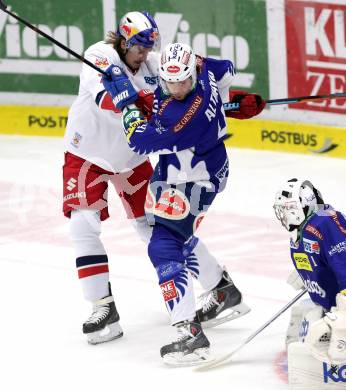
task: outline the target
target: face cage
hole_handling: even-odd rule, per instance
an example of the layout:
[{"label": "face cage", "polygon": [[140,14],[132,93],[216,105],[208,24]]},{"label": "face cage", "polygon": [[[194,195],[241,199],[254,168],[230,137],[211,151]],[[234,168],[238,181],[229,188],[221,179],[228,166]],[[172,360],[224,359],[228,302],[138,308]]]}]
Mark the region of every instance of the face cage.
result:
[{"label": "face cage", "polygon": [[285,212],[285,207],[281,205],[274,205],[273,207],[276,217],[281,223],[283,227],[285,227],[286,230],[289,230],[287,224],[287,220]]},{"label": "face cage", "polygon": [[[290,232],[300,225],[293,224],[289,224],[288,219],[288,213],[292,213],[292,209],[298,212],[298,208],[297,207],[296,202],[290,202],[285,205],[281,205],[275,204],[273,206],[275,214],[277,218],[285,228],[286,230]],[[296,217],[299,218],[299,217],[296,213]]]}]

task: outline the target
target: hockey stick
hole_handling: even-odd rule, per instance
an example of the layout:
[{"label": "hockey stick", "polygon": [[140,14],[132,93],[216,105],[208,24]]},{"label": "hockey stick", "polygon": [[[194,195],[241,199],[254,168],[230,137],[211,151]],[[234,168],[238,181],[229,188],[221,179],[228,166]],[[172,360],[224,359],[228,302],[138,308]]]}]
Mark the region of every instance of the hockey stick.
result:
[{"label": "hockey stick", "polygon": [[74,51],[47,34],[42,31],[35,26],[31,24],[17,15],[7,9],[7,5],[1,0],[0,1],[0,9],[19,21],[21,22],[34,31],[47,39],[79,60],[90,66],[98,72],[108,77],[107,73],[103,70],[98,67]]},{"label": "hockey stick", "polygon": [[[326,95],[303,96],[300,97],[286,98],[267,100],[266,101],[266,105],[270,105],[289,104],[297,103],[305,101],[319,100],[324,99],[333,99],[346,97],[346,92],[340,92],[342,93],[337,93]],[[238,111],[240,106],[239,103],[227,103],[223,104],[225,111]]]},{"label": "hockey stick", "polygon": [[272,105],[283,104],[289,104],[298,103],[304,101],[308,101],[324,99],[332,99],[346,97],[346,92],[342,92],[340,93],[336,93],[325,95],[306,96],[290,98],[277,99],[269,100],[266,101],[266,104]]},{"label": "hockey stick", "polygon": [[245,340],[237,346],[234,350],[229,353],[214,358],[199,366],[194,370],[198,371],[204,371],[217,366],[222,363],[224,364],[230,360],[233,356],[267,327],[282,314],[298,300],[307,292],[307,289],[305,288],[294,298],[288,303],[278,312],[264,324],[258,329],[254,332]]}]

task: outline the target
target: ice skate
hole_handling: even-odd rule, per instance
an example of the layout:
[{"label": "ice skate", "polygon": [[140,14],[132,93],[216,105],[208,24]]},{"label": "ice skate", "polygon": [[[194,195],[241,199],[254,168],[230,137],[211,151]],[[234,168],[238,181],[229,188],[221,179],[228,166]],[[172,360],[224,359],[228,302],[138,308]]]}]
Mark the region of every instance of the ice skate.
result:
[{"label": "ice skate", "polygon": [[94,302],[92,315],[89,318],[83,325],[83,333],[87,335],[88,343],[91,344],[97,344],[113,340],[122,336],[123,332],[119,322],[120,318],[115,305],[113,297],[111,293],[110,284],[109,287],[109,295],[95,302]]},{"label": "ice skate", "polygon": [[165,364],[172,366],[191,366],[200,364],[208,360],[209,356],[209,348],[210,344],[203,331],[200,324],[196,322],[185,321],[175,325],[178,333],[178,339],[172,343],[162,347],[160,351],[161,356]]},{"label": "ice skate", "polygon": [[242,302],[242,294],[236,287],[226,270],[224,270],[221,281],[219,283],[214,289],[201,295],[200,297],[201,303],[201,307],[196,314],[198,320],[204,328],[213,327],[240,317],[248,313],[250,309],[247,305]]}]

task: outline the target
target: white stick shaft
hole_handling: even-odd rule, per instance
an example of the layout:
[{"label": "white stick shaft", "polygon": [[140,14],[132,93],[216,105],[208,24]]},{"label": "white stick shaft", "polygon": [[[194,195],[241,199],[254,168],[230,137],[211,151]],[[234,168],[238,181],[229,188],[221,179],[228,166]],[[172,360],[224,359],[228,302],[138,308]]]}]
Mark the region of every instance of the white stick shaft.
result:
[{"label": "white stick shaft", "polygon": [[217,366],[219,364],[227,361],[235,354],[260,333],[289,308],[307,292],[307,289],[305,288],[279,311],[264,324],[254,332],[245,340],[229,353],[223,355],[215,358],[196,368],[196,370],[203,370]]},{"label": "white stick shaft", "polygon": [[264,324],[257,330],[246,339],[243,343],[244,346],[261,332],[275,320],[289,308],[307,292],[307,289],[305,288],[294,298],[287,304],[278,312]]}]

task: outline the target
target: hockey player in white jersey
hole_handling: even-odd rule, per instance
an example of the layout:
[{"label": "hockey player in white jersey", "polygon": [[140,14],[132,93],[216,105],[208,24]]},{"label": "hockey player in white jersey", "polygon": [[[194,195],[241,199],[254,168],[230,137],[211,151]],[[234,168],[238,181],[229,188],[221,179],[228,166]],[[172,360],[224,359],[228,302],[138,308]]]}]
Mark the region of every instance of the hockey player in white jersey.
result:
[{"label": "hockey player in white jersey", "polygon": [[[93,314],[83,325],[83,332],[87,335],[89,343],[96,344],[120,337],[122,333],[118,315],[110,288],[108,258],[100,238],[101,222],[108,217],[107,189],[109,180],[113,185],[121,198],[128,217],[132,222],[140,237],[148,244],[151,234],[151,229],[148,225],[145,217],[144,206],[148,183],[152,173],[152,168],[148,158],[134,153],[128,146],[121,126],[121,109],[134,102],[144,114],[150,116],[153,98],[151,92],[157,87],[158,77],[158,55],[152,49],[158,46],[160,38],[157,26],[151,15],[145,12],[129,12],[121,19],[116,33],[109,33],[107,39],[90,46],[85,53],[85,57],[103,70],[113,64],[117,75],[117,90],[113,96],[107,93],[101,81],[101,75],[93,69],[83,64],[78,97],[70,109],[65,137],[64,192],[64,214],[70,218],[70,231],[76,254],[76,264],[85,299],[93,303]],[[200,322],[214,325],[239,317],[249,310],[244,304],[245,310],[238,310],[242,297],[232,280],[198,239],[186,243],[185,250],[187,262],[192,272],[199,280],[205,290],[209,291],[200,312],[203,317]]]},{"label": "hockey player in white jersey", "polygon": [[128,217],[131,219],[139,235],[147,241],[151,235],[144,214],[144,202],[148,181],[152,173],[152,168],[148,159],[137,155],[129,149],[121,128],[121,109],[127,100],[137,103],[145,111],[145,96],[141,97],[136,91],[155,89],[157,81],[157,54],[152,50],[159,40],[157,25],[150,14],[138,12],[130,12],[121,19],[116,33],[110,32],[105,41],[98,42],[86,50],[85,57],[100,68],[105,69],[111,64],[117,65],[131,82],[132,92],[116,105],[103,87],[100,74],[90,67],[83,65],[78,96],[69,112],[65,138],[65,161],[63,169],[64,188],[63,213],[70,218],[70,232],[76,255],[76,265],[85,299],[93,303],[93,314],[83,325],[83,333],[87,334],[89,343],[94,344],[121,337],[122,331],[110,287],[109,278],[108,257],[100,238],[101,222],[108,217],[107,187],[109,181],[113,184],[122,201]]}]

